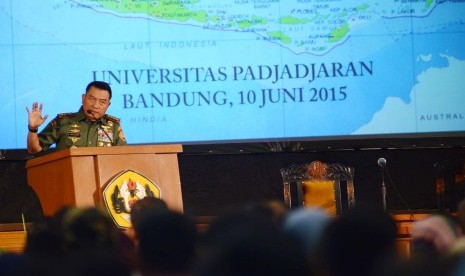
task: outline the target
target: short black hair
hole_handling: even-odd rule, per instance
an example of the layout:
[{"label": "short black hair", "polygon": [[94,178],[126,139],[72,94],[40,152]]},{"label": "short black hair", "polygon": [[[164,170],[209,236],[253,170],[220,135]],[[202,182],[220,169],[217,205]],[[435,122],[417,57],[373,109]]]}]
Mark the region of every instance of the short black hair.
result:
[{"label": "short black hair", "polygon": [[95,87],[99,89],[108,91],[109,93],[109,97],[111,100],[112,96],[112,91],[110,86],[108,83],[101,81],[93,81],[89,83],[86,88],[86,93],[88,92],[91,87]]}]

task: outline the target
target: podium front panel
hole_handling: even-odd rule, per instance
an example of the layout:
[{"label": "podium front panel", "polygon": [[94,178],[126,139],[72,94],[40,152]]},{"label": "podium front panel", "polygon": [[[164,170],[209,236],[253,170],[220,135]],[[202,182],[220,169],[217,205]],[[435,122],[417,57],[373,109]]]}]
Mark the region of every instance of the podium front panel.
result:
[{"label": "podium front panel", "polygon": [[[132,170],[141,174],[155,182],[161,191],[161,197],[171,209],[183,212],[181,185],[179,173],[177,154],[160,154],[154,153],[152,154],[126,154],[122,160],[120,155],[102,155],[96,156],[96,163],[97,167],[96,172],[100,190],[100,196],[103,196],[103,189],[111,180],[122,172],[128,170]],[[98,200],[103,204],[103,199]]]},{"label": "podium front panel", "polygon": [[67,206],[93,206],[99,201],[95,198],[96,184],[96,180],[94,174],[94,164],[92,156],[79,156],[79,157],[59,159],[44,163],[38,166],[28,168],[28,183],[35,191],[41,203],[44,215],[48,216],[52,216],[61,208]]},{"label": "podium front panel", "polygon": [[85,207],[90,206],[103,206],[103,189],[115,176],[126,170],[133,170],[150,179],[158,185],[161,191],[161,197],[171,209],[183,212],[182,195],[177,154],[182,151],[182,145],[148,145],[144,146],[96,147],[72,148],[58,151],[26,161],[28,183],[35,191],[42,205],[44,215],[50,216],[55,214],[60,208],[67,206]]}]

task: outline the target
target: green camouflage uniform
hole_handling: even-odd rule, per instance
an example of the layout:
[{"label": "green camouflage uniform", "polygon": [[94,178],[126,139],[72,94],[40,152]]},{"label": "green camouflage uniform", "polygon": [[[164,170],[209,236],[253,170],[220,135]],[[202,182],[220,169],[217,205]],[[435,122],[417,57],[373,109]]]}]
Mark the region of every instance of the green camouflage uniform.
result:
[{"label": "green camouflage uniform", "polygon": [[93,123],[86,119],[81,106],[79,111],[75,113],[66,113],[58,114],[39,134],[39,141],[43,151],[47,150],[51,145],[56,144],[56,149],[59,150],[73,147],[118,146],[127,145],[123,132],[121,128],[119,119],[115,117],[106,114],[97,121]]}]

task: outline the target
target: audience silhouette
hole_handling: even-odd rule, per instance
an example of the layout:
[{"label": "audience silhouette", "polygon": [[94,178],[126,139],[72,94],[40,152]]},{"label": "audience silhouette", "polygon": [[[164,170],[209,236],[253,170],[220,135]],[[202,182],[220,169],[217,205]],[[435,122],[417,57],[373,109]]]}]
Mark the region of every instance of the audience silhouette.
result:
[{"label": "audience silhouette", "polygon": [[33,223],[28,229],[26,246],[21,254],[0,252],[0,275],[64,275],[81,276],[103,275],[130,276],[166,275],[179,276],[242,275],[298,275],[333,276],[346,275],[369,276],[452,276],[465,275],[465,242],[463,235],[465,222],[465,202],[455,216],[444,214],[433,214],[412,224],[412,249],[408,257],[400,254],[396,247],[397,228],[392,216],[380,209],[355,207],[336,216],[329,215],[323,209],[305,208],[289,210],[279,201],[274,200],[241,204],[223,212],[209,221],[208,227],[200,229],[189,215],[171,210],[163,199],[147,197],[137,201],[131,210],[131,228],[119,229],[105,210],[95,207],[80,208],[64,207],[51,217],[46,217]]}]

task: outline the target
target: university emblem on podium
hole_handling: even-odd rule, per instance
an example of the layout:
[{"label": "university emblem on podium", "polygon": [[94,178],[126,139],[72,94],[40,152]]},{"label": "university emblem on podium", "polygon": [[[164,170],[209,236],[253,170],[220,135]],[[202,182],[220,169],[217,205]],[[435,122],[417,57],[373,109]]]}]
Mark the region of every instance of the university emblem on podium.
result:
[{"label": "university emblem on podium", "polygon": [[132,206],[139,200],[147,196],[152,197],[161,198],[161,193],[159,188],[153,181],[139,173],[131,170],[126,170],[115,177],[108,183],[103,192],[104,204],[110,215],[117,226],[121,228],[127,228],[131,226],[130,213]]}]

